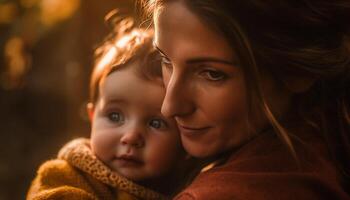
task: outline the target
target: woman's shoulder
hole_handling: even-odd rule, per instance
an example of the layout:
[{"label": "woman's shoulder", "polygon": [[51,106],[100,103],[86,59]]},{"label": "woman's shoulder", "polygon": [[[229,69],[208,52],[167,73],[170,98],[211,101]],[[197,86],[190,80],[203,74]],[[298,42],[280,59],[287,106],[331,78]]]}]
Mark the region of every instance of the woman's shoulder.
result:
[{"label": "woman's shoulder", "polygon": [[300,164],[299,168],[293,157],[285,146],[273,132],[263,134],[252,140],[238,150],[232,153],[230,157],[226,163],[202,173],[196,178],[190,186],[176,197],[176,199],[257,199],[261,200],[278,199],[350,199],[341,188],[338,182],[335,166],[332,163],[327,153],[326,148],[321,138],[315,133],[303,131],[302,134],[294,132],[296,134],[293,141]]},{"label": "woman's shoulder", "polygon": [[336,171],[330,155],[320,133],[310,128],[302,127],[304,128],[297,127],[289,129],[290,137],[295,151],[296,159],[293,155],[290,150],[282,141],[273,130],[268,131],[258,136],[244,145],[240,148],[232,153],[225,166],[216,168],[217,171],[225,170],[249,173],[323,173],[332,171]]}]

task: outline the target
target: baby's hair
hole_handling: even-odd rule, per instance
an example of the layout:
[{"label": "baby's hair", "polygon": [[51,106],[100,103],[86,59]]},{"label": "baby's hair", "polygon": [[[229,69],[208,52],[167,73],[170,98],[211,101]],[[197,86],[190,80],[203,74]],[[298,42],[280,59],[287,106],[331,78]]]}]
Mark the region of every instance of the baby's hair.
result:
[{"label": "baby's hair", "polygon": [[135,21],[131,18],[122,18],[118,16],[119,12],[115,10],[108,14],[106,21],[113,26],[113,31],[109,34],[105,40],[95,51],[95,61],[90,82],[90,102],[95,104],[98,99],[99,93],[99,85],[104,78],[114,71],[130,64],[136,61],[139,63],[135,65],[137,75],[146,80],[161,80],[161,73],[160,60],[158,54],[153,47],[153,30],[140,28],[135,27]]}]

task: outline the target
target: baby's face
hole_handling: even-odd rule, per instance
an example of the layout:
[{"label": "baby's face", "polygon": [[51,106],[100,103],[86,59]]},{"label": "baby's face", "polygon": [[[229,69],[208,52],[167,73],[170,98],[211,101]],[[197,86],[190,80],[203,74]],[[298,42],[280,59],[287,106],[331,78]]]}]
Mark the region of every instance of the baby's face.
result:
[{"label": "baby's face", "polygon": [[135,181],[146,181],[155,178],[159,178],[171,171],[184,156],[184,152],[180,140],[175,121],[168,119],[161,115],[160,108],[164,97],[165,91],[162,85],[149,81],[143,80],[137,76],[135,71],[134,66],[127,66],[111,73],[100,86],[100,94],[99,99],[94,108],[92,122],[91,144],[92,149],[96,156],[112,169],[128,179]]}]

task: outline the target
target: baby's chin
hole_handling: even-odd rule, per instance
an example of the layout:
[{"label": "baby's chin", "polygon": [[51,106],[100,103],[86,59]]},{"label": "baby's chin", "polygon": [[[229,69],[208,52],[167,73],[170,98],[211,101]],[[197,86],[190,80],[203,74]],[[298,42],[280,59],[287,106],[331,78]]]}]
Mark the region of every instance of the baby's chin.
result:
[{"label": "baby's chin", "polygon": [[150,178],[149,177],[149,176],[144,168],[143,164],[137,164],[131,163],[133,164],[127,163],[126,164],[122,163],[123,164],[113,161],[105,164],[113,171],[119,174],[119,175],[128,179],[135,182],[142,182]]}]

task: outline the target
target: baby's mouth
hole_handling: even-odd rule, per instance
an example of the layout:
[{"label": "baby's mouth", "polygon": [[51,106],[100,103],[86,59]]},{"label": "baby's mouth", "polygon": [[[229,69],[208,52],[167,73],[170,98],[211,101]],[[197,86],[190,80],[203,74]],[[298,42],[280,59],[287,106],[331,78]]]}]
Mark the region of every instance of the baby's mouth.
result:
[{"label": "baby's mouth", "polygon": [[144,162],[140,159],[137,157],[133,155],[124,154],[119,156],[118,156],[115,158],[116,162],[122,166],[127,167],[138,166],[144,164]]}]

